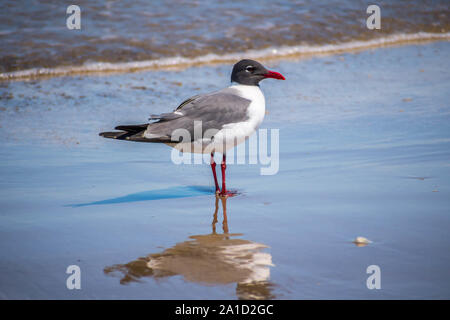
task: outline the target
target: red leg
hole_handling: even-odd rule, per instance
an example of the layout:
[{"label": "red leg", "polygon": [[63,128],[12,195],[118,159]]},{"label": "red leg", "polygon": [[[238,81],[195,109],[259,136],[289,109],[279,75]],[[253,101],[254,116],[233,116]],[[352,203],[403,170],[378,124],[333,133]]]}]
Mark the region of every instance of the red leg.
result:
[{"label": "red leg", "polygon": [[216,174],[216,164],[214,160],[214,153],[211,153],[211,162],[210,162],[214,178],[216,193],[219,192],[220,192],[219,186]]},{"label": "red leg", "polygon": [[223,154],[223,159],[221,164],[222,178],[222,190],[220,194],[223,196],[227,195],[226,184],[225,178],[226,162],[226,156],[227,155]]}]

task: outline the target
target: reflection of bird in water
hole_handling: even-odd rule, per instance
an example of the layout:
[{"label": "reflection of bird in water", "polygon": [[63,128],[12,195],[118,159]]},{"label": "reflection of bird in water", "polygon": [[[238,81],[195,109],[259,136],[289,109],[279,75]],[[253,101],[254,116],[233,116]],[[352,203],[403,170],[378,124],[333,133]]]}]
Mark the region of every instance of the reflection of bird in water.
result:
[{"label": "reflection of bird in water", "polygon": [[[182,275],[186,281],[210,285],[215,285],[237,283],[236,294],[241,299],[270,299],[275,297],[271,292],[273,285],[268,281],[270,276],[270,266],[273,266],[271,255],[263,250],[268,247],[262,244],[238,238],[241,234],[229,234],[226,207],[226,197],[215,196],[215,210],[213,218],[211,234],[190,236],[188,240],[158,253],[139,258],[126,264],[117,264],[104,269],[105,274],[112,274],[118,272],[124,274],[119,283],[124,284],[132,282],[140,282],[141,278],[146,277],[160,278],[178,275]],[[216,228],[219,204],[221,200],[223,211],[223,234],[217,234]]]}]

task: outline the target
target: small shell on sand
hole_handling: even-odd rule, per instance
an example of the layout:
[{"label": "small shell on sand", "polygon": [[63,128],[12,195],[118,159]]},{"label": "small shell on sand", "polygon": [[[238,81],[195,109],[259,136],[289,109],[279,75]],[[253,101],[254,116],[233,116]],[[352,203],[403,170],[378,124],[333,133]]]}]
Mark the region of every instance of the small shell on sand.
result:
[{"label": "small shell on sand", "polygon": [[353,243],[358,246],[365,246],[372,242],[373,241],[371,241],[364,237],[359,236],[357,237],[353,240]]}]

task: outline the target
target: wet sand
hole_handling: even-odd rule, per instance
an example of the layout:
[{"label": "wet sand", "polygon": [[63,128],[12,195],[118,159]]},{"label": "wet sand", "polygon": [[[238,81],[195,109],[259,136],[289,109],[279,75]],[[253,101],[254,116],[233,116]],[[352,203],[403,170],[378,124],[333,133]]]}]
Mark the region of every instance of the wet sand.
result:
[{"label": "wet sand", "polygon": [[[241,194],[226,201],[227,221],[223,224],[223,203],[213,195],[210,168],[205,165],[174,165],[170,159],[171,150],[166,146],[113,141],[100,138],[97,134],[118,124],[141,123],[151,114],[169,110],[191,95],[228,86],[229,65],[194,67],[180,71],[156,71],[100,76],[65,77],[0,83],[0,299],[93,299],[225,299],[248,298],[303,299],[411,299],[450,298],[449,216],[450,170],[449,42],[436,42],[300,60],[271,61],[267,64],[287,77],[287,81],[262,82],[268,112],[262,127],[280,129],[280,169],[277,175],[260,176],[260,165],[228,165],[228,185]],[[74,264],[81,267],[81,290],[67,290],[65,268]],[[381,269],[381,290],[369,290],[366,286],[368,265],[378,265]],[[358,235],[373,241],[365,246],[357,246],[352,242]]]}]

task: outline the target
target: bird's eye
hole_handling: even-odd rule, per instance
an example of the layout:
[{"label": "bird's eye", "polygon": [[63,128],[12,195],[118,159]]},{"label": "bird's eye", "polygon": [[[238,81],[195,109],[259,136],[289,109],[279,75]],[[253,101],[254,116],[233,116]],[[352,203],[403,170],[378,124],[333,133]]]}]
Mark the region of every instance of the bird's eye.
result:
[{"label": "bird's eye", "polygon": [[255,67],[251,66],[247,66],[246,69],[246,71],[251,72],[253,72],[255,69]]}]

